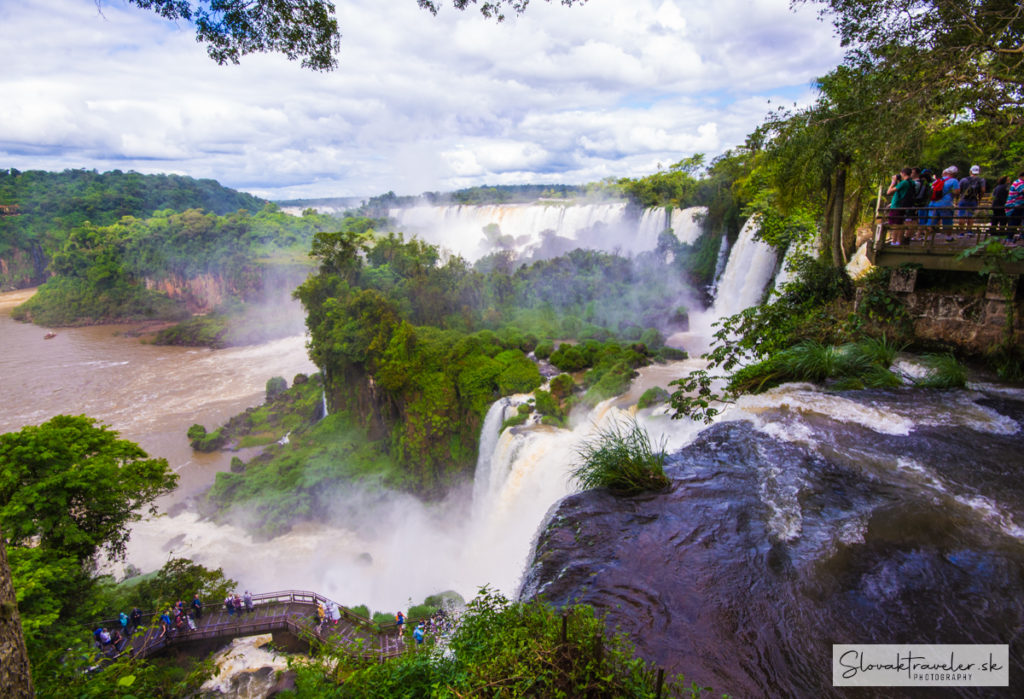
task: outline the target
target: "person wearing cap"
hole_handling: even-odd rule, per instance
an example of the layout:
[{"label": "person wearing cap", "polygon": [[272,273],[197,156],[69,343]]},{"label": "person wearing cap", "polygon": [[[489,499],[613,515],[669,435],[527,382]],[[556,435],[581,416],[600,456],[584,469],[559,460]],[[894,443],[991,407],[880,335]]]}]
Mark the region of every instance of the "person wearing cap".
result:
[{"label": "person wearing cap", "polygon": [[986,193],[986,180],[980,176],[980,169],[979,165],[972,165],[969,176],[960,180],[959,186],[960,192],[959,210],[958,215],[968,226],[968,232],[970,225],[970,219],[974,217],[976,209],[982,196]]},{"label": "person wearing cap", "polygon": [[[956,199],[959,195],[959,181],[956,176],[959,171],[954,164],[943,170],[941,180],[941,195],[939,199],[933,199],[929,205],[931,211],[928,225],[935,226],[941,221],[941,225],[946,228],[951,228],[953,223],[953,209]],[[952,240],[952,236],[947,235],[947,240]],[[938,182],[933,187],[940,186]]]}]

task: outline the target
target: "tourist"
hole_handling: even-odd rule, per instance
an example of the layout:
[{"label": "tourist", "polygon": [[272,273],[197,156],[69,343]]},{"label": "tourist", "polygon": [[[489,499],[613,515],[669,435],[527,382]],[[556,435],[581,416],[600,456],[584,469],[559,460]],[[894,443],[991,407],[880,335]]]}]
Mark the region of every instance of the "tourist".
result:
[{"label": "tourist", "polygon": [[163,638],[172,627],[172,622],[168,611],[162,614],[159,619],[161,628],[158,638]]},{"label": "tourist", "polygon": [[130,629],[131,622],[128,615],[123,612],[119,612],[119,619],[121,626],[123,632],[125,636],[129,636],[132,633],[128,630]]},{"label": "tourist", "polygon": [[1021,171],[1016,179],[1009,188],[1007,200],[1005,206],[1008,229],[1008,235],[1013,235],[1014,237],[1018,234],[1021,223],[1024,218],[1024,171]]},{"label": "tourist", "polygon": [[317,601],[316,613],[317,619],[317,625],[316,629],[317,633],[321,632],[327,618],[326,611],[324,605],[319,601]]},{"label": "tourist", "polygon": [[1007,197],[1009,193],[1010,181],[1009,176],[1001,176],[992,191],[992,208],[993,210],[991,224],[994,234],[1000,232],[1005,233],[1007,223],[1006,208]]},{"label": "tourist", "polygon": [[134,633],[138,628],[141,624],[143,616],[142,611],[138,607],[134,607],[129,615],[129,618],[131,626],[131,632]]},{"label": "tourist", "polygon": [[253,612],[253,599],[251,593],[246,589],[243,599],[245,611],[250,613]]},{"label": "tourist", "polygon": [[973,165],[970,170],[970,174],[959,182],[960,195],[958,216],[963,218],[970,234],[970,224],[981,199],[986,192],[986,180],[980,176],[980,169],[979,165]]},{"label": "tourist", "polygon": [[[959,181],[956,177],[958,170],[954,164],[944,170],[941,177],[933,185],[932,201],[929,203],[930,215],[927,225],[934,226],[940,223],[945,228],[950,229],[953,224],[953,208],[959,193]],[[947,234],[947,241],[952,240],[952,236]]]},{"label": "tourist", "polygon": [[235,612],[235,608],[234,601],[231,595],[228,595],[225,599],[224,603],[226,609],[229,616],[233,616]]},{"label": "tourist", "polygon": [[912,168],[906,167],[893,176],[886,194],[892,196],[889,213],[889,223],[894,226],[901,226],[897,229],[891,230],[890,235],[893,245],[901,245],[904,241],[905,231],[902,227],[907,216],[908,210],[914,205],[916,192],[912,178]]},{"label": "tourist", "polygon": [[925,168],[919,171],[919,177],[917,185],[915,206],[920,209],[919,214],[918,223],[923,226],[927,224],[928,220],[928,208],[931,198],[932,191],[933,175],[929,169]]},{"label": "tourist", "polygon": [[196,620],[200,620],[202,616],[202,603],[199,597],[198,593],[196,593],[193,598],[191,602],[192,611],[193,615]]},{"label": "tourist", "polygon": [[106,646],[111,643],[112,638],[109,632],[103,627],[99,627],[93,632],[94,638],[101,647]]},{"label": "tourist", "polygon": [[422,645],[424,638],[424,634],[423,629],[421,624],[417,624],[414,630],[413,635],[417,646]]}]

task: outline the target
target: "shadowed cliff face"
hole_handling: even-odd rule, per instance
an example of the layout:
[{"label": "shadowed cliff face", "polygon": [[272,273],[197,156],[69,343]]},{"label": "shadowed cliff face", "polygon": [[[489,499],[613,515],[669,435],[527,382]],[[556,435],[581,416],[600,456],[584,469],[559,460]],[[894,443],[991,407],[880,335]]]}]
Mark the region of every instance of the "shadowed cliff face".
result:
[{"label": "shadowed cliff face", "polygon": [[[1010,643],[1011,688],[1024,682],[1024,504],[1024,402],[990,400],[959,391],[964,407],[988,415],[982,425],[916,424],[904,434],[888,433],[791,404],[758,409],[752,419],[718,424],[672,458],[668,472],[675,482],[669,493],[627,499],[592,490],[564,499],[541,534],[522,590],[524,598],[543,594],[552,603],[587,602],[606,612],[609,626],[629,631],[641,656],[735,697],[839,695],[831,686],[831,646],[835,643]],[[935,392],[861,393],[843,398],[896,413],[904,400],[909,413],[921,410],[921,401],[950,400]],[[889,696],[877,689],[843,696]]]}]

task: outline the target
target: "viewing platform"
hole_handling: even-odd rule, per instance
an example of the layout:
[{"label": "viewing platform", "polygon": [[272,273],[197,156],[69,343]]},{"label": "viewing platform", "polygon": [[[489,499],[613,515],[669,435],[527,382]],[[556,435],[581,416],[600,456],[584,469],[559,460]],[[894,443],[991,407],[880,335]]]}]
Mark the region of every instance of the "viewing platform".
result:
[{"label": "viewing platform", "polygon": [[[945,209],[926,209],[925,224],[921,223],[921,207],[880,211],[874,222],[874,236],[867,249],[867,258],[875,265],[885,267],[897,267],[907,264],[919,266],[924,269],[955,271],[980,272],[988,261],[979,255],[958,258],[964,251],[994,238],[1000,239],[1009,247],[1024,247],[1020,237],[1024,231],[1024,227],[1010,228],[1006,219],[994,219],[992,206],[983,204],[972,209],[974,216],[961,216],[959,208]],[[1006,261],[999,262],[1001,273],[1017,275],[1024,273],[1024,261]],[[905,219],[904,223],[894,223],[892,214]],[[928,216],[936,221],[936,225],[927,225]],[[1012,242],[1015,235],[1019,241]],[[948,212],[941,216],[940,211]]]}]

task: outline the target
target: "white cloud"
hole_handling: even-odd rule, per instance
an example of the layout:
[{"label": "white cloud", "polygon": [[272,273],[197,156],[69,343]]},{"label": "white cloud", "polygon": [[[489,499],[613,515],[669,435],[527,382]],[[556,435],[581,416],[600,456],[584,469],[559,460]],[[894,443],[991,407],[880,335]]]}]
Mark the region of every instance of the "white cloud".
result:
[{"label": "white cloud", "polygon": [[343,33],[340,69],[330,74],[311,73],[278,56],[249,56],[238,66],[216,66],[186,26],[176,27],[143,10],[105,1],[100,14],[90,0],[38,0],[32,3],[5,3],[0,14],[0,167],[60,169],[67,167],[135,169],[142,172],[182,172],[268,196],[370,195],[389,190],[407,194],[484,183],[581,182],[608,176],[639,175],[698,151],[714,155],[740,142],[768,111],[767,97],[809,93],[809,80],[836,65],[841,52],[829,29],[806,11],[791,13],[787,0],[741,0],[594,2],[568,9],[557,3],[532,3],[524,15],[499,24],[445,7],[435,19],[410,0],[338,0],[338,14]]}]

